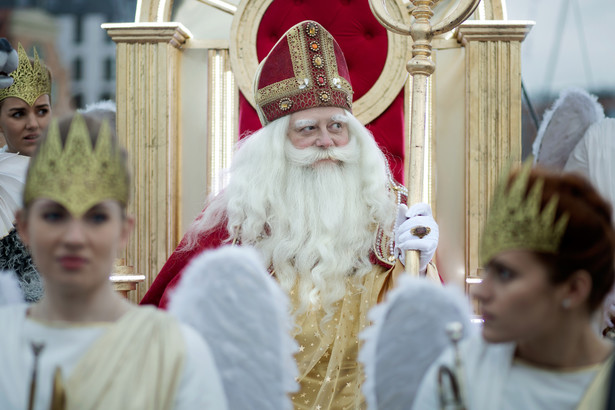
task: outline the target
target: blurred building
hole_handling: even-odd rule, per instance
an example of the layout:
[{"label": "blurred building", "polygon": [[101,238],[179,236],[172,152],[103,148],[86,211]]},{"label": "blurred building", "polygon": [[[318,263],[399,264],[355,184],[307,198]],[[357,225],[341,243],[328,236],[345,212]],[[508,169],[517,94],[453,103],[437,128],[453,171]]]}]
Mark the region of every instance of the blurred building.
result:
[{"label": "blurred building", "polygon": [[52,71],[53,79],[52,104],[55,115],[61,115],[99,100],[115,98],[115,45],[100,27],[101,23],[130,21],[134,20],[136,0],[110,0],[103,2],[95,2],[83,0],[1,0],[0,5],[0,36],[7,37],[15,47],[21,42],[31,56],[33,46],[37,49],[40,56]]},{"label": "blurred building", "polygon": [[56,18],[58,28],[57,43],[63,66],[68,68],[70,73],[72,101],[73,107],[78,108],[97,101],[115,98],[115,45],[105,31],[100,28],[101,23],[108,22],[105,15],[96,13],[88,14],[60,14]]},{"label": "blurred building", "polygon": [[57,47],[56,40],[59,31],[55,17],[41,9],[16,9],[12,10],[4,10],[0,15],[0,35],[9,39],[15,49],[20,42],[29,55],[33,56],[33,47],[37,50],[39,56],[49,68],[53,77],[51,101],[54,111],[61,116],[71,110],[71,92],[70,75],[61,58],[60,51]]}]

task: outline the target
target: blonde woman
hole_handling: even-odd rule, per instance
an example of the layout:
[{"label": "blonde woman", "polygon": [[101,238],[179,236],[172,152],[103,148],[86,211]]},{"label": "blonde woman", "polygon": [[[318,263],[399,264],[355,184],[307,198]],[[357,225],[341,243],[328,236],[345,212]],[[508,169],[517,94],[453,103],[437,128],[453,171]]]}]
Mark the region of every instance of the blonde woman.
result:
[{"label": "blonde woman", "polygon": [[42,285],[37,271],[28,252],[18,238],[13,226],[16,211],[20,206],[26,171],[30,159],[49,124],[51,117],[50,95],[51,91],[51,76],[49,70],[39,59],[35,49],[33,59],[29,58],[21,45],[18,45],[18,68],[9,74],[13,85],[0,90],[0,131],[6,143],[0,150],[0,270],[10,270],[16,273],[21,288],[27,301],[34,302],[42,296]]},{"label": "blonde woman", "polygon": [[39,302],[31,305],[23,304],[0,308],[0,363],[4,364],[0,377],[0,409],[226,409],[226,401],[217,370],[208,347],[195,331],[156,309],[131,305],[113,290],[109,277],[117,252],[125,245],[133,226],[133,220],[126,212],[129,189],[129,176],[123,151],[118,148],[108,125],[77,115],[51,126],[50,132],[31,161],[24,191],[24,205],[17,217],[19,234],[29,249],[44,281],[44,293]]}]

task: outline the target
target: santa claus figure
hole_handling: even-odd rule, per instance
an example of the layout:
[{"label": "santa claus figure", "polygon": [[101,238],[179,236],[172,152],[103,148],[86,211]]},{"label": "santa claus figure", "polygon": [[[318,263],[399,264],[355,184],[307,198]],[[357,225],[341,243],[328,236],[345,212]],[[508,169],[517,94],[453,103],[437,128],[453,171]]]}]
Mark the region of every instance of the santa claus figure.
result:
[{"label": "santa claus figure", "polygon": [[397,276],[403,272],[404,253],[408,250],[419,250],[421,274],[439,278],[431,262],[438,242],[438,227],[427,204],[416,204],[409,209],[405,205],[406,189],[392,180],[385,157],[369,132],[351,113],[353,92],[345,59],[337,42],[321,25],[313,21],[304,21],[289,29],[260,64],[254,82],[257,107],[263,128],[243,140],[233,160],[229,184],[224,191],[211,200],[165,265],[142,302],[164,307],[186,264],[200,251],[227,243],[252,246],[259,250],[271,273],[290,297],[299,351],[296,356],[301,390],[292,397],[296,409],[361,408],[365,406],[360,390],[362,375],[357,359],[359,344],[358,333],[368,325],[367,313],[394,285]]}]

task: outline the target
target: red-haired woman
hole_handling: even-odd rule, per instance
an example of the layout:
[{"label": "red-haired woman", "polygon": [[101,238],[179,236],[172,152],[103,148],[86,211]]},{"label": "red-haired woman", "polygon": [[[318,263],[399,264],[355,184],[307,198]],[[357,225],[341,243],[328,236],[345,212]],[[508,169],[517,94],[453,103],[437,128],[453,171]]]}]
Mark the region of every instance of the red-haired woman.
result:
[{"label": "red-haired woman", "polygon": [[[473,294],[480,303],[483,318],[482,337],[464,341],[461,346],[462,368],[458,374],[465,388],[461,391],[468,409],[603,409],[610,389],[610,379],[613,357],[613,345],[601,336],[595,324],[603,302],[614,281],[615,236],[610,206],[585,179],[571,174],[556,175],[526,166],[510,175],[507,183],[497,189],[483,235],[481,252],[485,268],[482,282]],[[439,395],[437,377],[441,364],[454,368],[452,352],[446,352],[430,370],[424,379],[413,407],[420,409],[434,409],[450,399],[447,394]]]}]

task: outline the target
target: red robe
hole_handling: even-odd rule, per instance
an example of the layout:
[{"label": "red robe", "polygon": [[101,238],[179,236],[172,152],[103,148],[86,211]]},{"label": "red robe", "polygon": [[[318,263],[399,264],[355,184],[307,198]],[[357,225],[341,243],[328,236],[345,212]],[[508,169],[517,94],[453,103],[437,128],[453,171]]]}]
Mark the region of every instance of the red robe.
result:
[{"label": "red robe", "polygon": [[[214,249],[220,247],[230,237],[226,228],[226,218],[211,231],[205,235],[200,237],[197,245],[189,249],[182,249],[186,240],[185,236],[163,267],[140,303],[155,305],[161,308],[166,308],[169,301],[169,296],[173,288],[178,284],[184,269],[191,259],[207,249]],[[393,266],[394,261],[386,262],[383,257],[378,257],[372,252],[370,255],[371,263],[380,265],[388,269]]]},{"label": "red robe", "polygon": [[170,291],[178,284],[184,269],[191,259],[207,249],[214,249],[220,247],[229,236],[226,227],[226,219],[225,219],[206,235],[199,237],[197,245],[189,249],[182,249],[186,240],[185,236],[167,261],[159,273],[149,289],[139,304],[148,304],[155,305],[161,308],[166,308],[169,301]]}]

